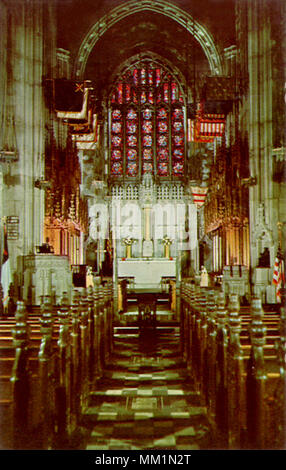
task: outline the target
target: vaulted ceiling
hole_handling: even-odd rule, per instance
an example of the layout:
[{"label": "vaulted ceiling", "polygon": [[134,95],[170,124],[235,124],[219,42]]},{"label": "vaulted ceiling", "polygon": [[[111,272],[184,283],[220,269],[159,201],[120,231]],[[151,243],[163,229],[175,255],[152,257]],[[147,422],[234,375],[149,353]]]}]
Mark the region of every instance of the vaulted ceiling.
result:
[{"label": "vaulted ceiling", "polygon": [[[97,91],[102,95],[109,86],[113,76],[122,64],[134,56],[149,52],[155,54],[172,65],[189,81],[196,75],[200,77],[205,74],[210,74],[210,66],[201,46],[185,28],[168,16],[148,10],[126,16],[113,24],[97,41],[89,56],[83,76],[95,82]],[[73,61],[75,61],[82,41],[92,26],[102,17],[119,5],[125,3],[120,0],[56,0],[58,5],[58,46],[69,50]],[[177,0],[170,3],[186,11],[197,21],[205,27],[212,36],[219,52],[235,43],[235,36],[234,11],[233,0]],[[141,0],[137,0],[139,5]]]}]

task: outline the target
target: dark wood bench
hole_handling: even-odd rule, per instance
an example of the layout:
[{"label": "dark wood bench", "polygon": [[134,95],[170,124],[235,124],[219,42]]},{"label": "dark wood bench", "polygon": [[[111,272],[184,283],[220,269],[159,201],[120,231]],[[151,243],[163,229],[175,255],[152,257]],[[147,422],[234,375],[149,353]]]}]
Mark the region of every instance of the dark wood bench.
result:
[{"label": "dark wood bench", "polygon": [[[225,445],[230,448],[235,448],[252,446],[258,448],[279,446],[283,440],[283,433],[279,411],[283,402],[285,415],[285,385],[283,393],[283,376],[281,372],[285,366],[285,358],[283,363],[282,353],[285,342],[285,320],[273,307],[263,310],[257,299],[253,299],[253,305],[240,307],[236,297],[236,305],[233,296],[231,302],[226,306],[221,293],[219,305],[212,293],[208,295],[195,289],[193,285],[183,286],[182,293],[181,318],[182,332],[182,346],[188,367],[205,399],[210,419]],[[284,394],[284,402],[275,398]],[[278,416],[279,426],[271,416]]]}]

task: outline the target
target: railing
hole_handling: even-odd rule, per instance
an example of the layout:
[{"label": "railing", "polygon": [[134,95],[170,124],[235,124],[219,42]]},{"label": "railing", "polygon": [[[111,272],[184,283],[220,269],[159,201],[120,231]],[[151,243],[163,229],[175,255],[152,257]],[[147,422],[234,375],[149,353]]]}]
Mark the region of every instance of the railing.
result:
[{"label": "railing", "polygon": [[263,310],[260,299],[253,298],[249,307],[240,307],[237,294],[231,294],[226,306],[223,292],[202,290],[190,283],[183,282],[181,286],[181,337],[183,354],[188,366],[188,370],[203,398],[208,411],[208,415],[220,444],[223,448],[236,449],[284,449],[286,445],[286,373],[286,331],[285,308],[281,307],[280,311],[271,313]]},{"label": "railing", "polygon": [[27,314],[26,308],[23,302],[18,301],[15,317],[6,317],[0,323],[0,360],[1,382],[0,403],[2,424],[5,424],[5,437],[0,444],[5,449],[45,449],[68,448],[80,424],[81,411],[86,407],[88,395],[91,388],[101,376],[112,349],[113,287],[110,282],[96,288],[74,289],[71,306],[64,292],[60,306],[52,306],[49,295],[45,297],[39,315]]}]

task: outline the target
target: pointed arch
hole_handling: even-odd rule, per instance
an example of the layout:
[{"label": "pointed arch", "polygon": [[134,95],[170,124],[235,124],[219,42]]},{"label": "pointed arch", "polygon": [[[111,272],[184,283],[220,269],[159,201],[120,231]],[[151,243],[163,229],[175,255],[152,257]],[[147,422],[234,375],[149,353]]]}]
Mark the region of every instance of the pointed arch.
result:
[{"label": "pointed arch", "polygon": [[110,81],[110,89],[106,91],[106,96],[110,95],[110,90],[116,80],[116,78],[122,74],[126,70],[132,67],[136,64],[140,62],[145,62],[149,61],[154,63],[161,67],[165,68],[168,72],[176,77],[185,96],[187,96],[188,91],[191,95],[192,90],[188,89],[188,85],[184,76],[178,67],[177,67],[167,59],[156,53],[148,51],[136,54],[135,54],[127,59],[119,65],[111,76]]},{"label": "pointed arch", "polygon": [[98,20],[89,30],[82,42],[75,62],[74,74],[77,79],[83,78],[84,71],[90,54],[96,43],[103,35],[107,30],[119,21],[130,15],[144,11],[150,11],[167,16],[181,25],[198,41],[204,52],[208,60],[212,74],[217,75],[222,74],[222,60],[211,35],[204,26],[198,22],[187,12],[175,5],[165,0],[143,0],[139,2],[136,0],[130,0],[116,7]]}]

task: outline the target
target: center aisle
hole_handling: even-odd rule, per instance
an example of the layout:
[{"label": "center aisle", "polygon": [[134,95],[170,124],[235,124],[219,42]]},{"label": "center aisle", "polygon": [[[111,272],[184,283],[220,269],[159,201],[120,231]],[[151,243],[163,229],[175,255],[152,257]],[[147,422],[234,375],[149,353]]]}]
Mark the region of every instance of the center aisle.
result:
[{"label": "center aisle", "polygon": [[180,349],[180,334],[179,325],[174,322],[169,323],[159,322],[156,327],[120,326],[114,328],[114,339],[113,352],[101,379],[97,383],[96,389],[91,392],[88,406],[84,410],[82,425],[87,429],[86,450],[132,450],[171,449],[175,450],[208,449],[212,448],[211,432],[206,415],[206,409],[202,405],[200,397],[187,373],[186,366],[182,359]]}]

